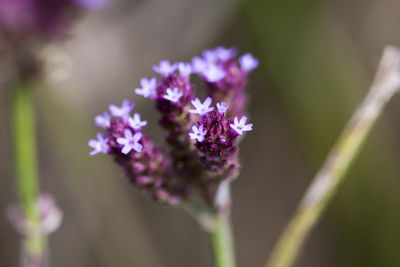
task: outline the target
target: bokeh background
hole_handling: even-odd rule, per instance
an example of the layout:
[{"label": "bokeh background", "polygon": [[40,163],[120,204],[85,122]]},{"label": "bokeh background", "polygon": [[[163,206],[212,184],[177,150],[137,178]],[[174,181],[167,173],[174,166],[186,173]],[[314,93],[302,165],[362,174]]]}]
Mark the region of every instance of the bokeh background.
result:
[{"label": "bokeh background", "polygon": [[[111,103],[118,104],[125,98],[135,101],[139,112],[151,122],[146,130],[161,142],[162,137],[152,103],[132,93],[142,76],[152,76],[152,65],[163,59],[186,61],[206,48],[218,46],[237,47],[241,53],[248,51],[260,59],[260,67],[252,73],[248,92],[251,96],[250,113],[255,130],[246,136],[240,151],[243,164],[241,176],[233,185],[234,204],[233,217],[238,266],[262,266],[278,236],[336,137],[368,89],[384,46],[388,44],[400,45],[400,0],[253,0],[243,1],[213,0],[115,0],[109,8],[89,14],[77,23],[68,42],[45,51],[50,61],[49,78],[35,92],[42,192],[52,192],[64,213],[64,221],[60,228],[50,239],[52,267],[106,267],[213,266],[209,239],[186,214],[177,209],[155,204],[139,195],[122,176],[119,168],[106,156],[89,157],[88,140],[97,134],[92,119]],[[296,266],[364,266],[400,266],[400,115],[400,95],[391,102],[375,128],[341,188],[308,241]],[[0,215],[0,266],[11,267],[18,266],[19,240],[5,218],[6,206],[16,201],[12,163],[12,136],[10,126],[10,91],[6,65],[0,65]]]}]

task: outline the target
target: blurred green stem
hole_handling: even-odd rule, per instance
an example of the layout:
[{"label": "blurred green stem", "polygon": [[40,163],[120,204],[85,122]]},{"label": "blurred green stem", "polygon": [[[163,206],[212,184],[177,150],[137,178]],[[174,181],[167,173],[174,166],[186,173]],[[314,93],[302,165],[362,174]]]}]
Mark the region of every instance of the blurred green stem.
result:
[{"label": "blurred green stem", "polygon": [[[20,205],[24,213],[28,232],[24,238],[24,256],[25,261],[24,266],[44,266],[38,262],[45,260],[45,256],[46,238],[42,233],[40,224],[40,220],[36,204],[38,193],[38,180],[37,173],[35,121],[33,103],[31,93],[31,88],[27,88],[26,84],[19,82],[15,84],[13,99],[13,118],[15,154],[15,162],[17,181],[17,185]],[[33,260],[32,265],[28,263]],[[34,265],[33,262],[37,263]]]},{"label": "blurred green stem", "polygon": [[300,203],[295,214],[292,218],[282,234],[273,250],[271,255],[265,266],[268,267],[287,267],[292,266],[305,240],[312,228],[318,221],[329,202],[343,180],[353,161],[357,155],[373,125],[381,113],[385,105],[398,90],[400,83],[400,53],[398,49],[393,47],[387,47],[384,52],[376,76],[369,93],[357,110],[333,147],[321,169],[319,170]]},{"label": "blurred green stem", "polygon": [[216,193],[215,202],[215,206],[217,210],[217,213],[214,218],[214,228],[212,234],[212,240],[214,253],[215,263],[215,267],[235,267],[234,239],[230,219],[231,204],[230,181],[225,181],[220,184],[218,189]]},{"label": "blurred green stem", "polygon": [[212,238],[215,261],[215,267],[234,267],[235,265],[233,245],[233,239],[231,227],[229,217],[224,214],[218,214],[215,218],[215,226],[214,230],[212,234]]}]

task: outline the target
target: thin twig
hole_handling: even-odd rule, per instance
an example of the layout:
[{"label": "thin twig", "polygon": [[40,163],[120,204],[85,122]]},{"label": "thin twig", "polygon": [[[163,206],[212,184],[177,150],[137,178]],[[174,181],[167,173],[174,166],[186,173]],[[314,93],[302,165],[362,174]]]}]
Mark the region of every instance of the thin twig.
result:
[{"label": "thin twig", "polygon": [[371,88],[367,96],[358,108],[330,152],[324,164],[315,177],[300,203],[295,214],[292,218],[282,234],[273,250],[271,255],[265,266],[268,267],[288,267],[292,265],[298,255],[301,248],[312,227],[317,223],[325,208],[343,180],[351,164],[357,155],[373,125],[381,113],[385,105],[398,90],[400,86],[400,49],[392,47],[387,47],[384,52],[375,78]]}]

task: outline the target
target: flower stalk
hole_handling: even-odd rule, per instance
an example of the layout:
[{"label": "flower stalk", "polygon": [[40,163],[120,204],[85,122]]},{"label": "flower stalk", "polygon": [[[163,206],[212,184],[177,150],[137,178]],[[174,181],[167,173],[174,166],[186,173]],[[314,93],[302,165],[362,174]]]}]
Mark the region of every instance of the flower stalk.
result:
[{"label": "flower stalk", "polygon": [[343,181],[348,170],[359,152],[374,124],[379,117],[386,104],[399,89],[400,85],[400,49],[393,47],[387,47],[384,52],[376,75],[370,90],[367,96],[358,108],[333,147],[321,169],[318,172],[302,199],[294,215],[280,237],[269,258],[265,265],[267,267],[287,267],[292,266],[306,238],[323,213],[339,186]]},{"label": "flower stalk", "polygon": [[215,262],[215,267],[235,267],[235,262],[234,241],[232,229],[230,220],[231,204],[230,185],[230,181],[225,181],[220,184],[216,194],[215,205],[217,209],[217,213],[215,216],[214,226],[214,230],[212,234],[212,239]]},{"label": "flower stalk", "polygon": [[23,266],[30,267],[43,267],[46,260],[46,237],[42,232],[40,222],[40,217],[36,203],[38,196],[39,185],[37,174],[35,120],[31,92],[24,83],[17,83],[14,89],[13,102],[13,122],[15,141],[14,139],[15,155],[15,165],[17,181],[17,186],[20,205],[23,211],[27,226],[29,230],[25,232],[23,243],[23,255],[22,256]]}]

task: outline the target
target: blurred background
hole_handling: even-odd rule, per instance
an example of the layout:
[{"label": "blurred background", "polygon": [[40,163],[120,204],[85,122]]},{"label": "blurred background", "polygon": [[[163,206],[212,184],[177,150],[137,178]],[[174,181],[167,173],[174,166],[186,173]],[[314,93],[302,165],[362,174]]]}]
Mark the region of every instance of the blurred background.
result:
[{"label": "blurred background", "polygon": [[[249,111],[255,130],[246,136],[240,151],[243,167],[240,178],[233,185],[233,218],[238,266],[262,266],[276,240],[335,139],[368,90],[385,44],[400,45],[400,0],[250,0],[246,1],[210,0],[197,1],[193,0],[115,0],[109,8],[88,14],[76,24],[69,40],[46,51],[50,62],[50,77],[35,91],[40,169],[42,192],[52,192],[64,213],[64,220],[59,230],[50,237],[52,267],[126,266],[153,267],[163,266],[184,267],[213,266],[209,237],[181,210],[156,204],[140,196],[122,176],[119,168],[106,156],[89,157],[87,141],[95,136],[97,130],[93,124],[93,116],[106,110],[109,104],[118,104],[125,98],[136,101],[136,110],[151,123],[146,130],[161,142],[162,134],[157,124],[158,117],[150,101],[134,95],[133,89],[139,86],[140,77],[153,75],[152,66],[162,59],[186,61],[204,49],[218,46],[237,47],[240,53],[250,52],[260,59],[260,66],[251,74],[248,93],[251,97]],[[400,167],[400,97],[396,96],[382,115],[350,173],[308,241],[296,266],[400,266]],[[10,91],[6,65],[0,65],[0,219],[0,266],[18,266],[19,239],[5,218],[7,205],[16,201],[12,163],[12,138],[10,126]]]}]

